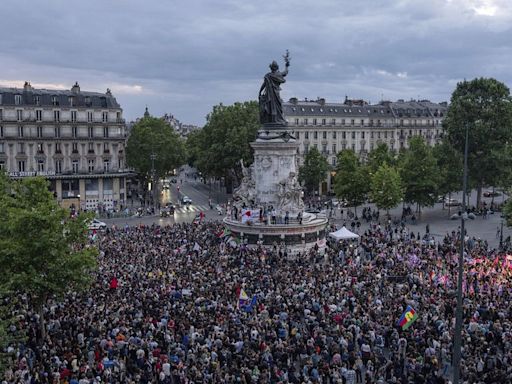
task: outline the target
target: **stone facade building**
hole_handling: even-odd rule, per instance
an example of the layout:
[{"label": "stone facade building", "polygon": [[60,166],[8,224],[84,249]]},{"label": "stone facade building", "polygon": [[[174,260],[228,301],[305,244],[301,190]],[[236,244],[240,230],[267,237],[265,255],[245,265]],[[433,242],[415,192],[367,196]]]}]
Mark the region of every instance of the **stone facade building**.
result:
[{"label": "stone facade building", "polygon": [[[299,100],[293,97],[284,106],[284,111],[289,127],[299,141],[299,162],[303,161],[304,156],[310,148],[316,147],[326,158],[333,169],[336,167],[336,154],[343,149],[352,149],[363,158],[380,143],[386,143],[390,149],[397,151],[402,148],[407,148],[409,139],[414,136],[423,136],[428,144],[434,145],[440,140],[442,132],[442,121],[447,111],[447,103],[433,103],[428,100],[410,101],[399,100],[395,102],[383,101],[374,105],[369,104],[362,100],[351,100],[347,99],[342,103],[328,103],[325,99],[309,100]],[[333,171],[321,188],[321,192],[325,193],[331,189]]]},{"label": "stone facade building", "polygon": [[82,92],[77,82],[70,90],[57,90],[35,89],[27,82],[22,89],[16,88],[0,88],[0,166],[12,179],[38,175],[46,177],[50,182],[50,187],[60,204],[65,207],[73,206],[85,210],[112,209],[125,203],[127,196],[127,177],[132,175],[126,167],[125,162],[126,129],[121,107],[108,89],[106,93]]}]

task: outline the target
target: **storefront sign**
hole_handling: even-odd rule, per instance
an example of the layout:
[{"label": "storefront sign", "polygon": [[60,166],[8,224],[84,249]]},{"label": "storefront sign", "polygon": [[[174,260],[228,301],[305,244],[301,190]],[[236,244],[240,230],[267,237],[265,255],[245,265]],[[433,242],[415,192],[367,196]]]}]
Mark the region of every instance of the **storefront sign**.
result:
[{"label": "storefront sign", "polygon": [[27,177],[42,176],[46,177],[47,176],[55,176],[55,172],[53,171],[42,171],[34,172],[36,171],[32,171],[28,172],[9,172],[8,176],[13,177]]}]

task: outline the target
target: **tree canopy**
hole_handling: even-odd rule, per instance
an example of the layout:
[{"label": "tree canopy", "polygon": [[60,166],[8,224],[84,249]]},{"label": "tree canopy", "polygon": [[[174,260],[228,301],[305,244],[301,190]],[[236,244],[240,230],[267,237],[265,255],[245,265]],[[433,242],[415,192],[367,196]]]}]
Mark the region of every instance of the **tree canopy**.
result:
[{"label": "tree canopy", "polygon": [[402,184],[400,176],[397,170],[384,162],[371,177],[371,189],[370,194],[373,201],[379,209],[383,209],[387,211],[399,204],[403,196]]},{"label": "tree canopy", "polygon": [[300,167],[299,172],[299,180],[303,184],[305,188],[308,193],[312,193],[316,189],[317,189],[320,182],[324,180],[326,174],[329,169],[329,165],[325,157],[319,152],[317,148],[313,147],[308,152],[304,158],[304,164]]},{"label": "tree canopy", "polygon": [[439,180],[439,170],[436,159],[433,155],[432,148],[427,145],[421,136],[414,136],[409,143],[409,148],[401,155],[400,174],[404,189],[404,200],[409,203],[416,203],[420,212],[422,206],[431,206],[436,202]]},{"label": "tree canopy", "polygon": [[227,177],[234,176],[236,180],[241,180],[241,170],[239,162],[242,158],[246,165],[253,163],[253,153],[249,143],[255,140],[259,126],[259,107],[257,101],[250,101],[227,106],[220,104],[214,107],[207,117],[207,122],[201,131],[187,140],[187,148],[194,166],[206,176],[215,177]]},{"label": "tree canopy", "polygon": [[184,143],[174,129],[162,119],[149,116],[145,116],[136,123],[132,128],[126,147],[127,162],[128,166],[133,167],[139,174],[148,179],[151,177],[152,165],[152,155],[154,155],[154,168],[156,177],[160,178],[184,164],[186,160],[186,156]]},{"label": "tree canopy", "polygon": [[366,168],[362,166],[356,154],[351,150],[343,150],[337,154],[337,166],[334,187],[335,194],[340,199],[344,199],[352,206],[356,207],[365,202],[368,193],[370,189],[369,175]]},{"label": "tree canopy", "polygon": [[463,160],[461,153],[454,149],[448,141],[445,140],[432,148],[433,154],[436,160],[439,171],[438,186],[438,193],[444,196],[445,195],[454,192],[462,190]]},{"label": "tree canopy", "polygon": [[3,217],[0,224],[0,292],[16,292],[26,294],[32,305],[42,313],[41,309],[48,298],[61,296],[70,290],[80,290],[86,288],[92,277],[91,272],[95,266],[96,248],[88,246],[87,223],[91,216],[82,214],[75,218],[70,218],[68,211],[58,205],[48,187],[48,182],[42,178],[25,178],[19,181],[8,180],[5,176],[0,176],[0,207]]},{"label": "tree canopy", "polygon": [[510,165],[510,157],[506,155],[506,146],[512,141],[512,101],[509,88],[504,84],[492,78],[477,78],[470,81],[465,81],[458,83],[456,88],[452,94],[450,105],[443,123],[447,138],[451,145],[462,154],[464,153],[465,139],[465,128],[468,128],[468,175],[471,185],[478,187],[477,204],[480,205],[482,187],[488,185],[497,185]]},{"label": "tree canopy", "polygon": [[392,167],[395,165],[395,152],[390,151],[386,143],[379,143],[376,148],[369,152],[367,161],[367,165],[369,172],[371,175],[375,174],[380,167],[385,163]]}]

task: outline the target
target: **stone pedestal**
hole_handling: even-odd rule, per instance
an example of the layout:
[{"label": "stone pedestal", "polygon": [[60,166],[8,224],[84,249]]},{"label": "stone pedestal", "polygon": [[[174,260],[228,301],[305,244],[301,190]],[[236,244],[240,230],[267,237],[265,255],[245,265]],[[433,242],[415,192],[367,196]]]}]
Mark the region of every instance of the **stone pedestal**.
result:
[{"label": "stone pedestal", "polygon": [[[316,246],[322,253],[325,248],[327,218],[304,212],[302,196],[302,190],[298,182],[297,150],[299,145],[296,139],[290,135],[285,126],[268,128],[264,125],[259,132],[257,140],[251,143],[254,153],[254,164],[249,168],[244,168],[244,178],[241,185],[234,193],[235,203],[240,211],[244,212],[243,207],[251,210],[251,219],[229,216],[224,219],[225,224],[234,236],[239,238],[250,246],[285,246],[291,254],[306,252]],[[259,210],[267,211],[266,215],[254,217]],[[270,219],[271,213],[275,213],[278,219],[274,222]],[[286,214],[288,218],[285,223],[282,219]]]},{"label": "stone pedestal", "polygon": [[259,203],[270,205],[277,207],[279,199],[278,196],[280,182],[287,179],[291,172],[298,176],[298,168],[296,162],[296,154],[299,143],[295,140],[285,142],[281,139],[269,141],[258,140],[250,144],[254,151],[254,176]]}]

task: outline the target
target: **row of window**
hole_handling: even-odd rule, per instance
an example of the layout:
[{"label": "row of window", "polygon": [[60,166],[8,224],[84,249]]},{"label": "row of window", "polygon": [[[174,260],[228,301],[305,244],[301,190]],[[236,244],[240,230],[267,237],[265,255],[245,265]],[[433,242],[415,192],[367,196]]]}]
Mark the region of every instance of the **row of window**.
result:
[{"label": "row of window", "polygon": [[[388,139],[388,137],[393,140],[394,136],[394,131],[382,131],[370,131],[369,134],[370,139],[375,139],[373,138],[382,139],[380,138]],[[319,132],[315,131],[311,132],[305,131],[304,134],[304,139],[309,140],[311,135],[313,139],[319,139]],[[348,133],[349,133],[352,139],[356,139],[356,131],[347,132],[342,130],[341,135],[341,139],[347,139]],[[425,133],[421,130],[415,130],[409,129],[409,136],[413,136],[413,134],[417,132],[417,134],[421,136],[430,134],[432,132],[428,131]],[[327,140],[328,132],[326,131],[322,131],[321,134],[323,140]],[[361,130],[360,135],[361,140],[366,138],[366,132]],[[337,139],[337,134],[336,130],[331,132],[332,139]],[[300,139],[300,133],[302,132],[296,131],[295,135],[297,139]],[[404,136],[404,132],[403,128],[400,132],[400,136],[403,137]],[[439,135],[439,130],[436,130],[434,134]]]},{"label": "row of window", "polygon": [[[25,154],[26,143],[21,142],[17,144],[18,154]],[[37,143],[36,147],[38,154],[45,154],[44,147],[45,147],[43,143]],[[95,154],[95,143],[89,142],[88,145],[88,154]],[[62,148],[61,143],[55,143],[55,154],[62,154]],[[79,153],[78,147],[78,143],[74,142],[72,144],[72,153]],[[103,148],[103,153],[110,153],[110,148],[109,143],[104,143]],[[5,153],[5,143],[0,142],[0,153]]]},{"label": "row of window", "polygon": [[[27,172],[27,160],[17,160],[17,172]],[[62,160],[54,160],[54,170],[56,174],[62,174],[63,167],[62,164],[63,164]],[[89,159],[87,162],[87,169],[89,173],[94,173],[96,169],[96,163],[95,159]],[[37,172],[45,172],[46,162],[40,158],[37,162]],[[71,169],[72,173],[79,173],[79,160],[73,160]],[[109,172],[111,168],[109,160],[103,160],[103,172]],[[6,170],[6,163],[2,160],[0,163],[0,171]],[[123,160],[119,159],[119,168],[122,168],[122,161]]]},{"label": "row of window", "polygon": [[[15,105],[23,105],[23,95],[19,94],[15,94],[14,99]],[[51,106],[59,106],[60,102],[60,98],[56,95],[51,95]],[[77,106],[77,100],[75,96],[68,96],[68,106]],[[37,106],[41,105],[41,95],[33,95],[33,103]],[[85,96],[84,100],[85,106],[91,106],[92,104],[91,98],[89,96]],[[101,107],[107,107],[106,97],[100,97],[100,101]],[[0,94],[0,104],[2,104],[2,94]]]},{"label": "row of window", "polygon": [[[23,121],[24,118],[30,118],[30,111],[25,111],[22,109],[16,109],[16,115],[17,121]],[[53,121],[57,122],[61,122],[61,115],[60,110],[53,110]],[[35,117],[36,121],[43,121],[43,110],[35,110]],[[96,122],[94,120],[94,112],[87,112],[87,122],[90,123]],[[109,121],[108,112],[102,112],[101,122],[105,123]],[[77,122],[77,111],[71,111],[70,116],[71,122]],[[121,122],[121,112],[117,112],[116,121]],[[3,111],[4,110],[0,109],[0,120],[3,120]]]},{"label": "row of window", "polygon": [[[20,125],[18,128],[18,137],[21,138],[26,137],[26,131],[25,127]],[[36,126],[36,138],[43,138],[43,126]],[[61,127],[57,125],[54,129],[54,138],[61,138]],[[88,127],[88,138],[95,138],[94,131],[95,127]],[[104,126],[103,129],[103,138],[109,138],[109,126]],[[74,126],[72,128],[72,138],[78,138],[78,127]],[[3,126],[0,126],[0,137],[3,138],[4,136],[4,130]]]},{"label": "row of window", "polygon": [[[346,124],[346,119],[341,119],[340,123],[342,126],[347,125],[355,126],[357,124],[361,126],[378,126],[376,127],[385,126],[396,126],[392,120],[386,120],[383,122],[379,119],[375,120],[371,119],[365,124],[365,120],[363,119],[359,120],[353,119],[350,120],[350,124]],[[439,126],[441,121],[437,120],[426,120],[426,123],[421,120],[408,120],[400,119],[399,126],[409,126],[407,125],[416,126],[426,125],[429,126]],[[322,120],[315,118],[309,120],[309,118],[303,118],[302,121],[298,118],[295,118],[295,125],[300,125],[302,122],[302,125],[327,125],[327,119],[323,118]],[[332,125],[336,125],[337,120],[333,117],[328,124]]]}]

